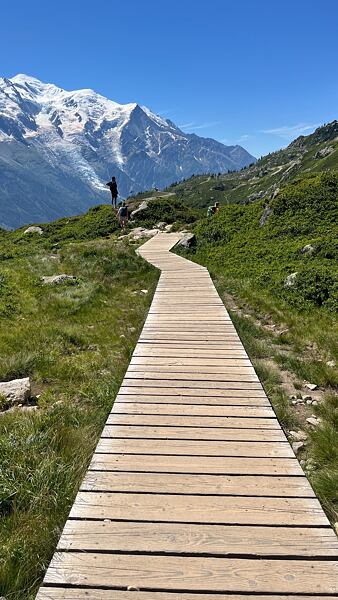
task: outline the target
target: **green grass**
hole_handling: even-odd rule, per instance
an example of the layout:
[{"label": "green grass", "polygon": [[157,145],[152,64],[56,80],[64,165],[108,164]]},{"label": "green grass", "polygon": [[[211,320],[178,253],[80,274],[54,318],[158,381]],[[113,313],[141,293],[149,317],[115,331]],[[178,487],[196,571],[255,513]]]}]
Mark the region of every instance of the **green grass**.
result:
[{"label": "green grass", "polygon": [[[191,250],[180,253],[201,264],[207,266],[217,284],[221,296],[225,293],[232,296],[242,311],[232,311],[231,316],[284,429],[306,428],[311,438],[303,453],[307,462],[306,469],[331,521],[337,520],[337,491],[338,469],[337,447],[338,431],[337,419],[338,349],[338,247],[337,236],[338,208],[338,173],[333,171],[302,176],[285,185],[270,203],[273,212],[262,227],[259,222],[265,205],[261,200],[248,204],[230,204],[224,207],[212,218],[200,220],[194,228],[198,244]],[[306,395],[305,382],[314,383],[332,399],[323,401],[315,410],[322,418],[322,425],[311,432],[305,418],[316,408],[295,409],[290,403],[288,390],[290,386]],[[285,286],[286,277],[295,271],[298,275],[292,288]],[[308,255],[301,250],[309,243],[315,249]],[[276,330],[266,328],[270,324],[274,324]],[[243,316],[243,312],[249,312],[249,316]],[[318,144],[312,152],[318,151]]]},{"label": "green grass", "polygon": [[[38,240],[27,256],[21,252],[13,258],[4,260],[1,267],[6,283],[6,308],[1,317],[0,350],[1,357],[0,380],[31,376],[34,392],[38,397],[38,409],[18,410],[3,413],[0,418],[0,448],[1,460],[0,483],[0,537],[2,541],[0,551],[0,595],[9,600],[27,600],[33,598],[54,550],[63,525],[89,462],[101,430],[112,405],[143,323],[157,278],[157,271],[138,258],[133,248],[111,239],[62,244],[56,261],[46,249],[48,240]],[[63,272],[74,274],[78,280],[76,285],[45,286],[41,284],[40,276]],[[148,295],[140,294],[140,289],[149,289]]]},{"label": "green grass", "polygon": [[151,228],[156,226],[158,222],[164,221],[168,224],[175,224],[181,227],[195,223],[200,216],[199,211],[190,207],[183,203],[174,196],[152,198],[148,203],[148,207],[140,212],[137,216],[134,221],[135,226],[142,226]]},{"label": "green grass", "polygon": [[309,476],[316,492],[332,522],[337,522],[338,506],[338,397],[335,395],[328,395],[322,404],[318,405],[315,412],[322,420],[322,425],[310,433],[311,441],[311,456],[313,459],[316,467]]}]

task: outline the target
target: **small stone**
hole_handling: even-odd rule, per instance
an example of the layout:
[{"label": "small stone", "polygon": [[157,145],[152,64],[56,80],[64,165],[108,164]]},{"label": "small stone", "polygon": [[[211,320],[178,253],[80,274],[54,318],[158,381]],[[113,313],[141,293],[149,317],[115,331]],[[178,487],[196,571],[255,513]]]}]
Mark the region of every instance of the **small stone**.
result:
[{"label": "small stone", "polygon": [[297,400],[293,400],[291,401],[292,405],[297,405],[298,403],[298,401]]},{"label": "small stone", "polygon": [[321,421],[321,420],[313,415],[305,420],[311,425],[315,427],[319,425]]},{"label": "small stone", "polygon": [[6,382],[0,382],[0,396],[4,397],[10,406],[17,405],[21,405],[25,403],[31,394],[31,386],[29,377],[25,377],[27,378],[16,379]]},{"label": "small stone", "polygon": [[313,400],[312,403],[313,406],[317,406],[318,405],[318,401],[317,400]]},{"label": "small stone", "polygon": [[305,387],[311,390],[312,391],[316,390],[319,387],[315,384],[309,383],[305,383]]},{"label": "small stone", "polygon": [[300,450],[304,447],[304,443],[303,441],[299,441],[297,442],[293,442],[292,444],[292,448],[295,454],[296,456]]},{"label": "small stone", "polygon": [[312,404],[312,400],[310,399],[311,400],[307,400],[306,403],[307,405],[311,405]]},{"label": "small stone", "polygon": [[75,276],[65,274],[61,274],[59,275],[49,276],[45,276],[41,277],[41,281],[45,284],[50,285],[57,285],[65,283],[70,283],[74,285],[78,282]]},{"label": "small stone", "polygon": [[295,285],[298,272],[294,272],[287,276],[284,282],[284,286],[287,287],[292,287]]},{"label": "small stone", "polygon": [[26,412],[33,412],[39,409],[40,408],[36,405],[30,405],[22,406],[21,404],[21,411]]},{"label": "small stone", "polygon": [[146,289],[141,289],[140,293],[144,294],[144,295],[148,294],[148,290]]},{"label": "small stone", "polygon": [[304,431],[300,430],[296,431],[290,431],[289,435],[296,441],[306,441],[308,436],[307,435]]},{"label": "small stone", "polygon": [[178,243],[178,245],[183,247],[185,248],[189,248],[195,245],[196,243],[196,238],[195,234],[191,233],[185,233],[181,238]]},{"label": "small stone", "polygon": [[332,367],[330,368],[334,368],[336,365],[334,360],[330,360],[326,362],[327,366]]},{"label": "small stone", "polygon": [[310,255],[314,253],[315,247],[311,244],[307,244],[301,249],[301,253],[304,254]]},{"label": "small stone", "polygon": [[309,400],[311,401],[312,400],[312,396],[308,395],[304,395],[303,397],[302,395],[302,400],[305,402],[309,401]]}]

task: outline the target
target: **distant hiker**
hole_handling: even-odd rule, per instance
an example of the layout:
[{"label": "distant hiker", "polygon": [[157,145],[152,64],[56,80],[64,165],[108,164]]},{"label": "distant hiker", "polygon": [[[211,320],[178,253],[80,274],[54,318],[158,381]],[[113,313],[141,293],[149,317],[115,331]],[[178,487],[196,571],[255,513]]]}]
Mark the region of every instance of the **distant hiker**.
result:
[{"label": "distant hiker", "polygon": [[124,200],[118,210],[117,215],[121,229],[125,229],[126,226],[128,222],[128,209],[125,203],[125,201]]},{"label": "distant hiker", "polygon": [[209,206],[207,210],[207,217],[210,217],[219,212],[219,202],[215,202],[213,206]]},{"label": "distant hiker", "polygon": [[117,187],[116,178],[113,176],[109,182],[105,184],[110,188],[112,199],[112,204],[115,209],[118,195],[118,191]]}]

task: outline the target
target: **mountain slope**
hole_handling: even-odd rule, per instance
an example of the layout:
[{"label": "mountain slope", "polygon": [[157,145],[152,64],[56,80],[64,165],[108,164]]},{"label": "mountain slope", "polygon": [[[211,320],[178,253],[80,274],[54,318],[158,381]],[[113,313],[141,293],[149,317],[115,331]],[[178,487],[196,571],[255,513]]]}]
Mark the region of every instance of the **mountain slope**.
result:
[{"label": "mountain slope", "polygon": [[92,90],[66,91],[52,84],[45,84],[37,79],[23,75],[18,75],[10,79],[0,79],[0,226],[16,227],[28,222],[46,220],[77,213],[99,202],[109,202],[110,198],[105,183],[113,173],[117,177],[121,196],[153,187],[163,187],[196,173],[219,172],[241,168],[256,160],[240,146],[225,146],[219,142],[184,133],[169,120],[165,120],[137,104],[120,105],[98,94]]},{"label": "mountain slope", "polygon": [[218,201],[222,204],[237,202],[245,203],[260,199],[271,200],[281,186],[298,176],[311,174],[338,167],[338,121],[334,121],[319,128],[312,134],[308,136],[301,136],[295,140],[286,148],[263,157],[250,167],[234,173],[228,173],[216,178],[207,176],[198,176],[170,187],[170,191],[174,192],[177,196],[193,206],[205,207],[212,201]]}]

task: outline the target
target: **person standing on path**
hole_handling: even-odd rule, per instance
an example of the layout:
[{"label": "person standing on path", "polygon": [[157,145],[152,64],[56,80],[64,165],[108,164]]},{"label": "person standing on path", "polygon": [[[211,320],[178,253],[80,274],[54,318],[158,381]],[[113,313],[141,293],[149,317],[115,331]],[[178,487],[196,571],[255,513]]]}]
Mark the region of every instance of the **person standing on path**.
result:
[{"label": "person standing on path", "polygon": [[128,222],[128,209],[125,202],[124,200],[118,210],[117,215],[121,229],[125,229],[126,226]]},{"label": "person standing on path", "polygon": [[117,200],[118,194],[118,190],[117,186],[116,179],[113,175],[110,182],[106,183],[106,185],[110,188],[112,199],[112,207],[116,209]]}]

